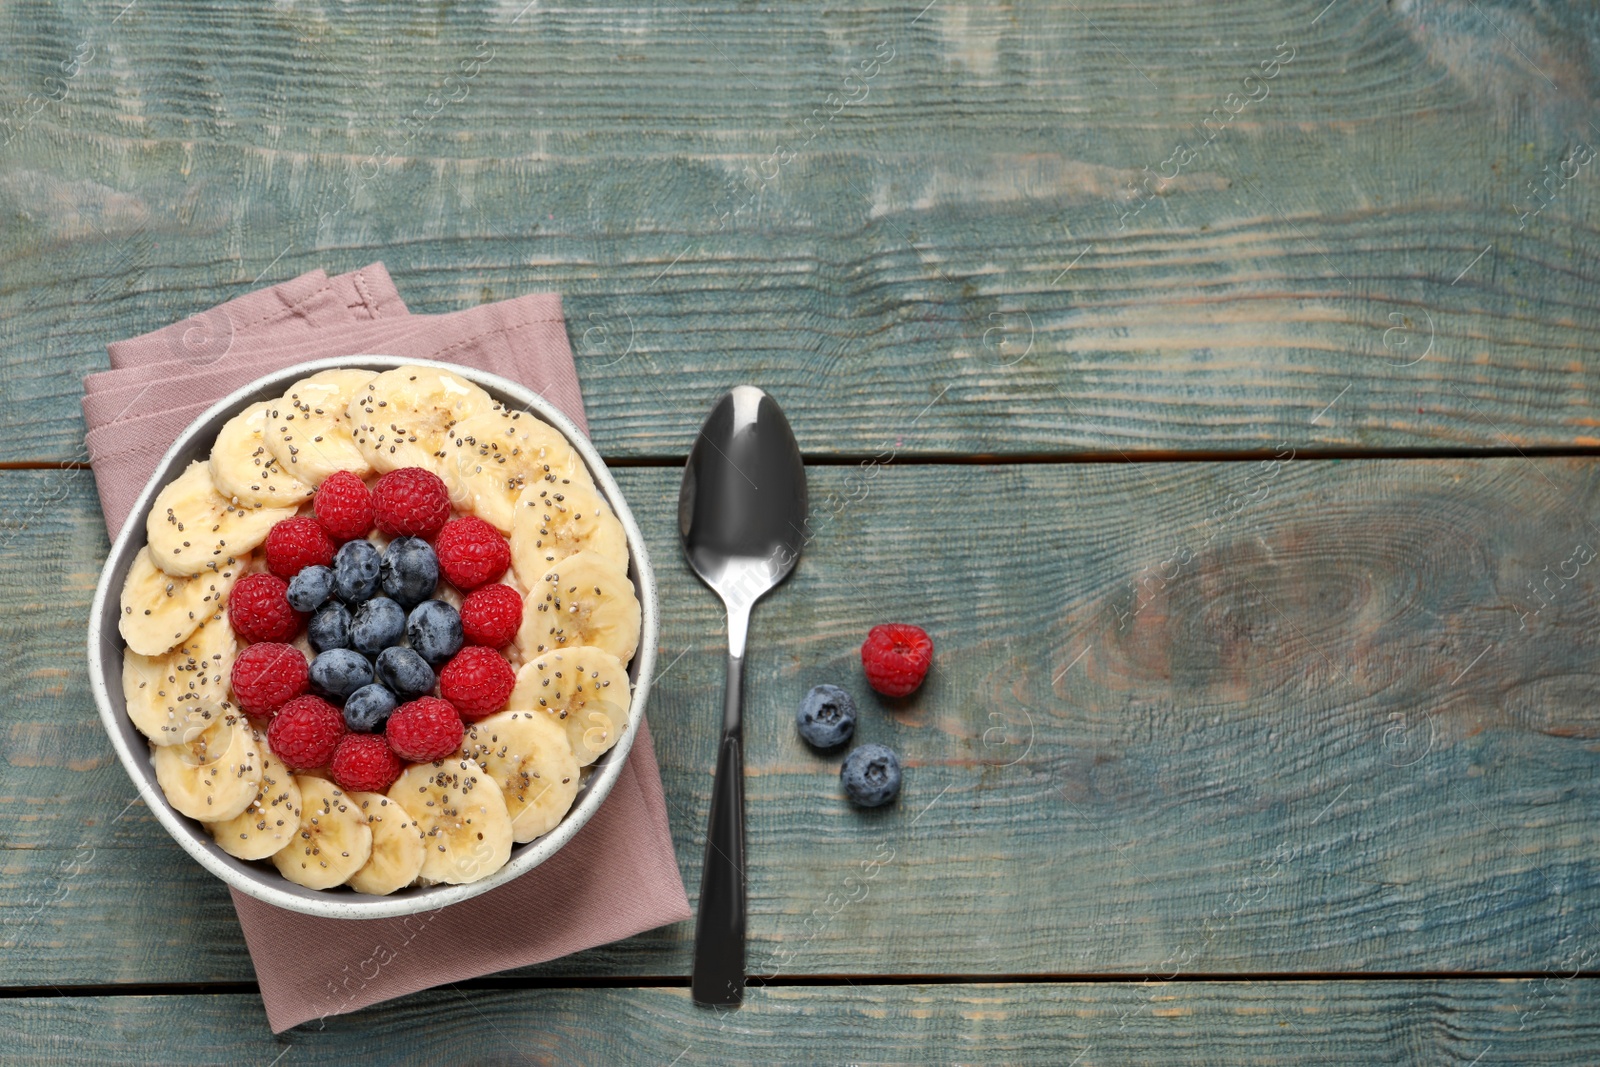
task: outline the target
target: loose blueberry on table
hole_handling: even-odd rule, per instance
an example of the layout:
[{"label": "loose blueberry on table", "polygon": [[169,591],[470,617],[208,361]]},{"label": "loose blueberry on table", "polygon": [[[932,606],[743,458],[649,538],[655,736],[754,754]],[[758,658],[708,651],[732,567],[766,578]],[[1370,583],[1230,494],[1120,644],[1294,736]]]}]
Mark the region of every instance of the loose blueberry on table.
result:
[{"label": "loose blueberry on table", "polygon": [[848,692],[835,685],[822,684],[814,687],[806,694],[797,712],[797,727],[802,738],[813,747],[824,750],[836,748],[850,740],[854,733],[856,721],[856,710],[854,700]]},{"label": "loose blueberry on table", "polygon": [[841,781],[846,794],[853,803],[863,807],[878,807],[889,803],[896,799],[900,790],[902,775],[898,758],[892,750],[880,744],[866,744],[852,751],[841,766]]}]

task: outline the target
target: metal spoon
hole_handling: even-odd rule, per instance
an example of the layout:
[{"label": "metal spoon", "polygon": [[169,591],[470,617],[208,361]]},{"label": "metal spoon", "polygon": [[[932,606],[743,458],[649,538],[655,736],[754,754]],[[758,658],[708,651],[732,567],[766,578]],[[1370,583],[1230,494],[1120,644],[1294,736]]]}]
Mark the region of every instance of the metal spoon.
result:
[{"label": "metal spoon", "polygon": [[783,412],[772,398],[753,386],[738,386],[720,398],[707,416],[687,461],[680,494],[679,522],[682,544],[691,567],[720,596],[727,608],[729,630],[725,713],[716,766],[701,887],[692,982],[693,999],[703,1006],[732,1007],[741,1003],[745,984],[746,886],[744,856],[743,740],[741,716],[742,671],[749,616],[754,603],[788,576],[800,555],[808,510],[805,473],[799,449]]}]

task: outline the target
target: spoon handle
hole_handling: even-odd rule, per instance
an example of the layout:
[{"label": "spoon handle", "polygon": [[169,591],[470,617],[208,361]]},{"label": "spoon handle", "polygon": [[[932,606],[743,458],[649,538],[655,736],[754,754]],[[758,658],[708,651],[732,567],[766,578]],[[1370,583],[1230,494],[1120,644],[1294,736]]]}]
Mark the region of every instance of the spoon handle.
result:
[{"label": "spoon handle", "polygon": [[724,728],[718,752],[703,867],[692,979],[692,997],[698,1005],[714,1007],[737,1007],[742,1001],[745,984],[746,887],[744,852],[744,808],[741,700],[743,655],[728,655]]}]

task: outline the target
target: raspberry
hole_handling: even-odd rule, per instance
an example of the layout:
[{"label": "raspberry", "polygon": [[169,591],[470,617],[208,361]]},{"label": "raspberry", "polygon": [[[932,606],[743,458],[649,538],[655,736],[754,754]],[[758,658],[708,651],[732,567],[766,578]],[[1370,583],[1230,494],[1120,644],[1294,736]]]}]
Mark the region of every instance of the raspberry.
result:
[{"label": "raspberry", "polygon": [[501,649],[514,639],[519,629],[523,610],[523,598],[510,586],[496,583],[483,586],[473,591],[464,599],[459,612],[465,636],[473,644]]},{"label": "raspberry", "polygon": [[450,583],[465,592],[501,578],[511,564],[510,548],[505,538],[492,526],[480,518],[470,516],[449,521],[439,533],[435,545],[441,571]]},{"label": "raspberry", "polygon": [[360,478],[350,471],[338,471],[327,478],[318,489],[314,501],[314,509],[317,519],[334,540],[343,542],[365,538],[373,527],[374,515],[371,494]]},{"label": "raspberry", "polygon": [[372,501],[376,525],[381,532],[391,537],[413,536],[431,539],[440,532],[449,516],[450,504],[447,489],[438,475],[421,468],[412,467],[399,469],[384,474],[373,488]]},{"label": "raspberry", "polygon": [[227,605],[230,622],[237,635],[249,642],[287,642],[297,635],[307,616],[294,610],[287,600],[288,585],[282,578],[266,573],[254,573],[239,580],[232,591]]},{"label": "raspberry", "polygon": [[306,694],[284,704],[267,728],[267,740],[272,752],[291,770],[309,770],[327,766],[346,731],[343,716],[339,709],[318,696]]},{"label": "raspberry", "polygon": [[329,770],[334,781],[346,791],[384,792],[397,780],[404,766],[382,736],[373,734],[348,733],[339,741],[331,759]]},{"label": "raspberry", "polygon": [[442,668],[439,674],[440,696],[452,703],[463,717],[473,720],[482,718],[500,709],[508,699],[516,683],[516,674],[504,657],[492,649],[475,645],[464,648]]},{"label": "raspberry", "polygon": [[442,699],[424,696],[402,705],[389,718],[385,732],[390,746],[400,758],[414,762],[431,762],[448,756],[459,747],[464,731],[462,720],[453,705]]},{"label": "raspberry", "polygon": [[869,684],[879,693],[891,697],[904,697],[916,690],[923,680],[930,666],[933,646],[930,637],[918,626],[897,623],[876,626],[869,633],[861,649],[862,664]]},{"label": "raspberry", "polygon": [[307,691],[309,684],[308,664],[300,650],[291,645],[271,642],[261,642],[248,646],[239,653],[232,666],[230,680],[235,702],[248,714],[260,716],[271,715],[287,702]]},{"label": "raspberry", "polygon": [[271,573],[287,580],[294,577],[305,567],[315,565],[329,566],[332,562],[336,548],[333,540],[317,520],[308,516],[301,516],[280,521],[271,528],[265,540],[265,558]]}]

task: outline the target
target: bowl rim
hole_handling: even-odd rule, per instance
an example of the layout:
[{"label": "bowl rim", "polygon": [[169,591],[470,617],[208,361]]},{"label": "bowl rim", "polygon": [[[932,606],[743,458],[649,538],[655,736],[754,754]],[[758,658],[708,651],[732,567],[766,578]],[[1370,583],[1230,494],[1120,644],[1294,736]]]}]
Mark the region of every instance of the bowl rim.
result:
[{"label": "bowl rim", "polygon": [[[257,900],[298,913],[328,918],[375,919],[407,916],[465,901],[505,884],[545,862],[575,836],[604,801],[620,775],[644,717],[658,644],[658,604],[653,572],[644,539],[619,488],[595,447],[573,422],[534,389],[492,373],[452,363],[379,354],[354,354],[297,363],[261,376],[222,397],[189,423],[161,458],[107,554],[92,603],[87,631],[90,685],[103,726],[129,778],[169,835],[197,862],[228,885]],[[198,822],[176,813],[161,792],[150,763],[147,742],[135,752],[122,731],[101,659],[106,632],[117,611],[107,615],[107,606],[121,591],[110,587],[115,566],[144,545],[147,514],[157,493],[172,479],[178,459],[187,454],[208,426],[213,437],[224,422],[267,390],[328,369],[389,370],[404,366],[434,367],[467,379],[551,424],[576,450],[624,528],[635,586],[642,607],[639,647],[628,667],[634,684],[628,720],[616,744],[596,762],[599,766],[560,825],[533,842],[514,846],[511,858],[494,874],[470,883],[406,889],[403,896],[336,894],[295,886],[276,871],[224,854]],[[119,633],[113,639],[126,651]]]}]

